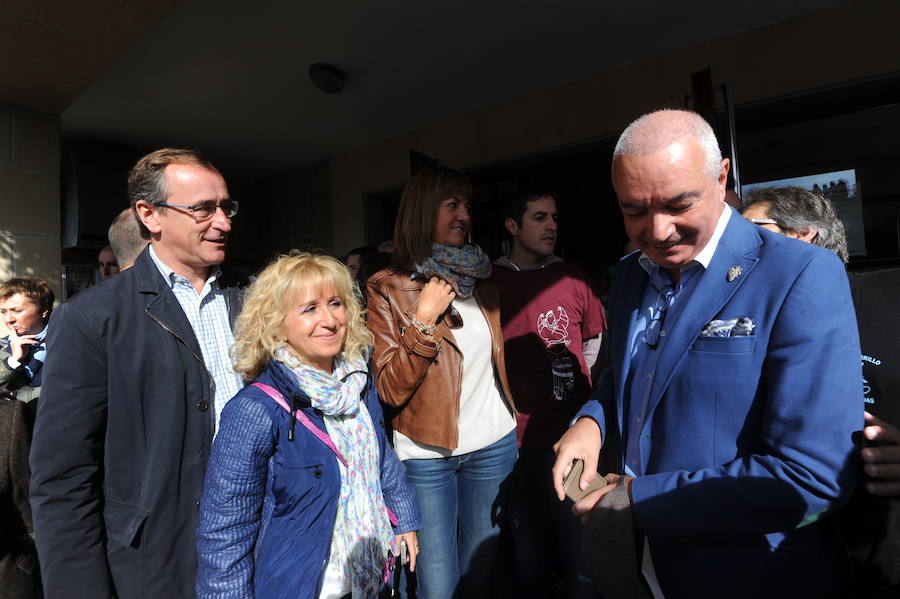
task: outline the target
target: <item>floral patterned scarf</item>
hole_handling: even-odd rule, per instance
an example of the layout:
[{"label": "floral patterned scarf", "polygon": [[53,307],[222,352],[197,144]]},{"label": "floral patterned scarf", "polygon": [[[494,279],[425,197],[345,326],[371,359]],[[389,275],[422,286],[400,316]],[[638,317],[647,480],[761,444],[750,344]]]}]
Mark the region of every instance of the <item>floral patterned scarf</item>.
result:
[{"label": "floral patterned scarf", "polygon": [[427,279],[435,276],[445,280],[452,286],[458,297],[465,299],[471,297],[477,280],[488,278],[492,271],[492,266],[488,257],[479,246],[466,244],[460,248],[432,243],[432,254],[415,266],[415,270]]},{"label": "floral patterned scarf", "polygon": [[340,570],[349,581],[354,599],[376,598],[382,585],[385,565],[389,557],[388,550],[397,556],[397,547],[385,505],[381,485],[379,446],[371,417],[361,396],[368,378],[368,368],[365,358],[352,361],[335,358],[333,374],[329,374],[298,361],[286,347],[276,350],[276,358],[290,368],[301,388],[311,400],[312,406],[322,412],[328,434],[347,463],[347,467],[340,463],[341,485],[332,543],[331,560],[341,559]]}]

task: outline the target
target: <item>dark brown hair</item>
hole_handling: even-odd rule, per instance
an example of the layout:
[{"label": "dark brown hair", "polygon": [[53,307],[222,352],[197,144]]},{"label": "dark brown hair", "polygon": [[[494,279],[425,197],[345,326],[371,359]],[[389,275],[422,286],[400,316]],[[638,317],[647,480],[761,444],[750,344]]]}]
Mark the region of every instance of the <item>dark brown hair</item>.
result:
[{"label": "dark brown hair", "polygon": [[432,165],[417,171],[403,190],[394,229],[394,258],[396,263],[403,266],[410,266],[421,261],[431,253],[432,236],[438,208],[441,202],[449,198],[471,201],[473,194],[471,182],[463,172],[448,167]]},{"label": "dark brown hair", "polygon": [[46,324],[52,311],[55,296],[46,281],[38,277],[14,277],[6,281],[0,285],[0,300],[5,300],[17,294],[21,294],[35,305],[42,317],[42,323]]}]

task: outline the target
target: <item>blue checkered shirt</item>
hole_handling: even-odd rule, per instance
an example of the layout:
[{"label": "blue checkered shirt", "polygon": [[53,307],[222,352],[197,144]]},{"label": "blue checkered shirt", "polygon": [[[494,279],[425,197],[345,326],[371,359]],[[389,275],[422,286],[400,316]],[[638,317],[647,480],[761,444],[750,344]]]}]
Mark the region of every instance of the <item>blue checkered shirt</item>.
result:
[{"label": "blue checkered shirt", "polygon": [[202,291],[198,294],[187,278],[177,274],[160,260],[151,245],[149,252],[151,257],[181,306],[199,342],[204,362],[213,382],[214,394],[212,414],[213,434],[217,433],[220,414],[225,405],[243,386],[241,376],[234,371],[229,355],[229,351],[234,342],[229,320],[228,309],[223,291],[219,288],[218,281],[221,271],[217,268],[212,269]]}]

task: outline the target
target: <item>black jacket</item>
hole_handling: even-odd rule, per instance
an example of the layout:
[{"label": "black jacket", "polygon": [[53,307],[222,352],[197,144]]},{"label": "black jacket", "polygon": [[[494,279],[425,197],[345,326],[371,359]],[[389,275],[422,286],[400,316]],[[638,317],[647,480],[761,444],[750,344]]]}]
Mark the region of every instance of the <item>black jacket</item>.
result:
[{"label": "black jacket", "polygon": [[26,404],[20,401],[0,399],[0,507],[0,586],[0,596],[4,599],[35,599],[40,597],[40,586],[36,552],[30,533],[32,529],[31,509],[28,503],[28,490],[29,472],[28,468],[29,436],[26,421]]},{"label": "black jacket", "polygon": [[[193,597],[196,567],[195,540],[197,510],[212,438],[212,381],[204,365],[199,343],[179,303],[145,249],[133,267],[74,297],[54,311],[48,334],[48,352],[31,456],[33,508],[36,538],[46,597],[119,597]],[[226,294],[232,326],[242,304],[242,283],[223,276],[218,279]]]}]

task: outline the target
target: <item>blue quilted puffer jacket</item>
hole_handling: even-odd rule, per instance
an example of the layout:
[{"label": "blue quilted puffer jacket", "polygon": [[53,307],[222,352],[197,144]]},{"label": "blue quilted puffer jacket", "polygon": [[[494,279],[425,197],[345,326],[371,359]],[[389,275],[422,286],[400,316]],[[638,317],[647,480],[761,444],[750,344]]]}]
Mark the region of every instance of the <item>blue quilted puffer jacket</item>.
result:
[{"label": "blue quilted puffer jacket", "polygon": [[[340,490],[339,462],[332,450],[297,421],[293,425],[293,441],[287,440],[292,423],[288,412],[258,387],[247,386],[226,404],[210,458],[201,503],[197,536],[198,560],[197,596],[201,599],[232,599],[317,598],[329,552]],[[420,528],[420,515],[413,488],[408,484],[404,467],[386,441],[383,413],[371,377],[362,395],[374,424],[380,449],[382,484],[385,504],[397,517],[396,535]],[[321,414],[314,410],[287,368],[273,359],[257,380],[278,389],[289,403],[293,400],[322,432],[326,430]]]}]

